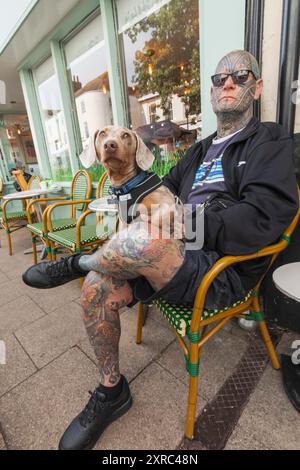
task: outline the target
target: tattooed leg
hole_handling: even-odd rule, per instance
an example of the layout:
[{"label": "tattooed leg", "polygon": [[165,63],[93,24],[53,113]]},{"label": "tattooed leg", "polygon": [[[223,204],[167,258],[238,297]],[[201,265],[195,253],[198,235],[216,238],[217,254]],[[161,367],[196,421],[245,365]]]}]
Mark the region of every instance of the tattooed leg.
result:
[{"label": "tattooed leg", "polygon": [[139,222],[130,224],[127,230],[116,235],[92,255],[80,257],[80,267],[86,270],[92,270],[121,279],[131,279],[143,275],[156,291],[163,287],[171,280],[183,263],[185,250],[183,241],[176,239],[166,239],[152,238],[147,224],[142,222]]},{"label": "tattooed leg", "polygon": [[91,271],[88,274],[83,285],[81,296],[81,303],[83,310],[83,319],[90,342],[93,347],[98,361],[100,374],[100,383],[105,386],[113,386],[117,384],[120,378],[119,363],[119,352],[120,326],[119,309],[131,302],[132,298],[132,291],[128,283],[124,280],[115,279],[110,276],[105,275]]}]

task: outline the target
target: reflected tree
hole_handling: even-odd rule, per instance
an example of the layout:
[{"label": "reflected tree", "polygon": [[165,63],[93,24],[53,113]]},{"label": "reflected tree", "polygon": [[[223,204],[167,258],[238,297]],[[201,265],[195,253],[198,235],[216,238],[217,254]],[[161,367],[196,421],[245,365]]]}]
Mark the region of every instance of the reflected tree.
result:
[{"label": "reflected tree", "polygon": [[161,104],[165,117],[169,115],[171,96],[177,94],[181,97],[189,114],[200,114],[200,69],[199,46],[199,21],[198,0],[171,0],[168,4],[161,8],[158,13],[153,14],[139,22],[126,32],[133,44],[141,32],[150,32],[151,38],[145,42],[143,50],[136,52],[134,63],[134,75],[131,80],[135,85],[136,93],[139,97],[151,93],[159,93]]}]

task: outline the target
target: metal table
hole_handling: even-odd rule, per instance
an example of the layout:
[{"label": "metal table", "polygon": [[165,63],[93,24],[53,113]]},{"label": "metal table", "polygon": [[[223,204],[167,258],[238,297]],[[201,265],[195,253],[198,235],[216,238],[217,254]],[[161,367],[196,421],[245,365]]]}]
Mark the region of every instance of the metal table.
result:
[{"label": "metal table", "polygon": [[275,270],[273,274],[273,281],[278,290],[287,296],[300,303],[300,262],[295,262],[288,264],[284,265]]}]

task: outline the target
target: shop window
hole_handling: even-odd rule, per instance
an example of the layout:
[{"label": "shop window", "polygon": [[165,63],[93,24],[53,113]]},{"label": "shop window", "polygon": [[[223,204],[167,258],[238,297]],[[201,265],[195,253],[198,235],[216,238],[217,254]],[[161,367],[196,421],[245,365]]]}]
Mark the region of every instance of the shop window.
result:
[{"label": "shop window", "polygon": [[37,89],[41,115],[44,126],[49,158],[52,174],[52,179],[60,181],[70,181],[72,178],[72,173],[70,161],[70,153],[65,124],[60,97],[58,81],[54,71],[52,58],[49,58],[34,70],[34,76]]},{"label": "shop window", "polygon": [[[76,107],[83,149],[89,142],[89,137],[94,135],[95,131],[113,123],[112,109],[110,97],[110,89],[107,69],[106,50],[105,43],[103,37],[103,29],[100,15],[90,21],[79,30],[75,31],[64,43],[64,49],[67,69],[71,88]],[[98,180],[104,170],[99,164],[95,164],[89,171],[94,181]]]},{"label": "shop window", "polygon": [[159,174],[168,171],[169,166],[166,162],[173,165],[186,148],[190,146],[196,139],[200,138],[200,71],[199,48],[199,13],[198,0],[164,0],[158,1],[150,0],[143,2],[136,0],[116,0],[118,20],[118,28],[122,50],[127,101],[129,125],[142,137],[144,141],[157,157],[155,164],[159,166],[159,162],[164,162],[158,170]]},{"label": "shop window", "polygon": [[14,168],[19,168],[29,173],[35,174],[39,174],[37,159],[30,128],[28,118],[26,114],[21,114],[19,115],[3,115],[0,121],[0,139],[2,143],[1,159],[2,161],[2,172],[5,172],[6,179],[11,179],[10,171]]}]

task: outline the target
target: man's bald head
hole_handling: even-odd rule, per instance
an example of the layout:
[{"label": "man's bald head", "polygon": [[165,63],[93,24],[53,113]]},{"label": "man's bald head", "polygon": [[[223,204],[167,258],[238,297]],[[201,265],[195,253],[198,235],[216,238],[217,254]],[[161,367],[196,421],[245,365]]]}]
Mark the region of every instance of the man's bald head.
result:
[{"label": "man's bald head", "polygon": [[[215,74],[219,76],[218,78],[219,82],[213,80],[213,85],[211,89],[211,101],[213,109],[217,116],[218,122],[218,135],[223,136],[243,127],[248,123],[252,116],[253,112],[253,102],[259,99],[263,88],[263,81],[260,77],[260,71],[257,61],[253,55],[247,51],[241,50],[235,50],[225,55],[218,63]],[[238,81],[238,73],[244,71],[250,71],[247,75],[243,74],[246,79]],[[237,74],[232,76],[236,71]]]},{"label": "man's bald head", "polygon": [[225,55],[219,62],[216,69],[216,73],[229,73],[233,72],[237,70],[250,70],[253,74],[257,81],[260,77],[260,72],[258,63],[256,59],[250,52],[242,50],[235,50]]}]

